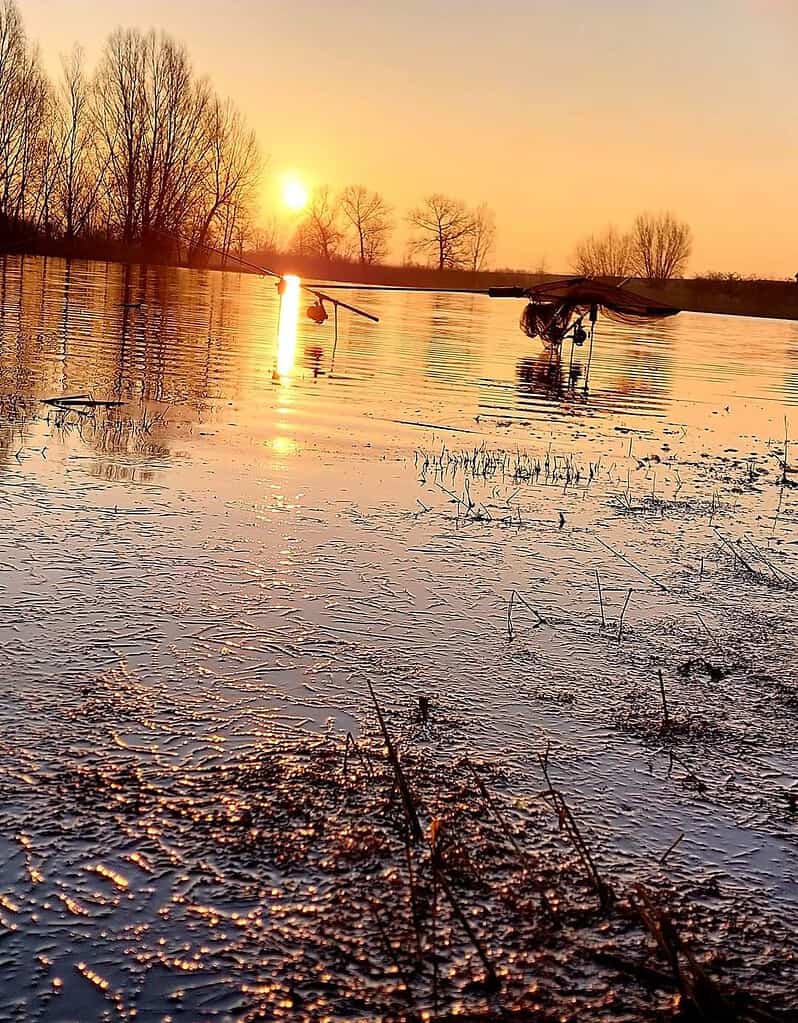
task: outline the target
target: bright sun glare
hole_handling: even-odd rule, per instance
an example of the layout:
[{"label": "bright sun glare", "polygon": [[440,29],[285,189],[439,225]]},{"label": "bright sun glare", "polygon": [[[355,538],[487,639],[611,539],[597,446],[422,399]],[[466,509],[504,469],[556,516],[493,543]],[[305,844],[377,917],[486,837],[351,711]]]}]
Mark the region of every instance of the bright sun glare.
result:
[{"label": "bright sun glare", "polygon": [[302,182],[295,178],[288,178],[284,181],[282,194],[284,205],[291,210],[298,211],[304,208],[307,204],[309,196],[307,188]]}]

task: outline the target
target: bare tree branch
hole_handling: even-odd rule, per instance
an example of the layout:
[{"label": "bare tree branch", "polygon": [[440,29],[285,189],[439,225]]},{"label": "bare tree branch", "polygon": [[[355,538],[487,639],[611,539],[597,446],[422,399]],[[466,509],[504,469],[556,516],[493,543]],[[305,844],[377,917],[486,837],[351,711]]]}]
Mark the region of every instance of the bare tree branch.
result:
[{"label": "bare tree branch", "polygon": [[630,264],[633,273],[637,276],[655,280],[666,280],[681,275],[686,268],[692,249],[692,231],[687,223],[679,221],[669,212],[656,214],[644,213],[636,218],[632,232]]},{"label": "bare tree branch", "polygon": [[468,264],[473,225],[473,219],[463,202],[436,192],[424,199],[423,203],[408,214],[407,220],[413,231],[410,243],[410,252],[425,256],[430,264],[440,269],[460,269]]},{"label": "bare tree branch", "polygon": [[582,275],[597,277],[623,277],[630,273],[632,253],[632,237],[609,225],[601,234],[591,235],[580,242],[577,246],[573,261],[575,270]]},{"label": "bare tree branch", "polygon": [[372,264],[381,262],[387,254],[389,238],[393,227],[391,217],[392,211],[380,194],[369,190],[360,184],[346,187],[340,197],[341,212],[349,227],[361,264]]}]

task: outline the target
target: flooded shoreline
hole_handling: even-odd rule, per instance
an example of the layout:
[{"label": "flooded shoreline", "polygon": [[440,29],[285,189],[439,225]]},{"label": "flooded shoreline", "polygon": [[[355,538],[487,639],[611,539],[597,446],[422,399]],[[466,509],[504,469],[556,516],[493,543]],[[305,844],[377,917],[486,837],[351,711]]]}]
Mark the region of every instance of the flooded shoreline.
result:
[{"label": "flooded shoreline", "polygon": [[[798,563],[791,427],[795,327],[691,315],[638,334],[612,326],[598,343],[590,396],[566,391],[530,366],[540,353],[516,334],[515,309],[470,297],[358,296],[382,321],[378,328],[347,321],[332,369],[330,334],[299,325],[289,366],[277,374],[277,300],[270,286],[253,278],[155,270],[125,278],[124,268],[4,261],[0,362],[2,661],[2,881],[5,968],[13,978],[1,1011],[44,1020],[107,1018],[244,1019],[319,1018],[368,1018],[379,969],[392,981],[379,1010],[386,1019],[465,1008],[477,1018],[503,1004],[463,979],[485,968],[453,916],[448,1003],[432,1004],[429,947],[419,980],[394,961],[372,920],[342,958],[333,941],[307,960],[284,932],[306,914],[343,938],[347,925],[330,910],[329,868],[359,816],[363,827],[350,839],[366,867],[346,874],[356,912],[370,901],[369,878],[401,872],[403,819],[367,685],[372,683],[407,766],[426,832],[435,820],[486,844],[487,892],[466,869],[454,894],[478,912],[509,877],[508,836],[483,832],[492,813],[464,761],[483,776],[522,849],[563,880],[562,899],[590,900],[584,871],[545,799],[540,755],[573,813],[600,872],[624,893],[640,883],[662,887],[668,907],[722,985],[750,985],[775,1011],[792,1009],[797,959],[783,924],[795,910],[797,656],[793,626]],[[521,965],[509,935],[490,937],[491,961],[516,963],[504,1009],[540,1013],[524,995],[540,980],[554,1016],[657,1019],[680,1008],[625,977],[618,1000],[600,1004],[618,975],[576,967],[575,1005],[534,957]],[[53,410],[39,399],[74,392],[125,402],[119,409]],[[369,755],[378,785],[345,740],[348,732]],[[656,955],[640,934],[633,949],[653,969]],[[346,1002],[358,983],[364,1003]],[[415,720],[425,699],[431,719]]]}]

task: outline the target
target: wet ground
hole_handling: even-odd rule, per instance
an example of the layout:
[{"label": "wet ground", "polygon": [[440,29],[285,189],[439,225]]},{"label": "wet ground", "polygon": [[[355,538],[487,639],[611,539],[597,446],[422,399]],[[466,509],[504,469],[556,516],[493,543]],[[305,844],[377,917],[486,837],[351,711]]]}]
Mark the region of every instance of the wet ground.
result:
[{"label": "wet ground", "polygon": [[[602,325],[591,368],[589,397],[516,330],[518,307],[478,296],[357,293],[352,299],[382,318],[379,327],[341,314],[339,340],[300,317],[278,326],[278,300],[271,283],[252,277],[7,258],[0,268],[0,595],[0,969],[0,1020],[370,1018],[523,1011],[542,1018],[668,1018],[684,1005],[584,958],[603,939],[655,959],[653,941],[596,912],[596,890],[547,796],[540,755],[578,823],[600,876],[619,893],[653,889],[727,990],[750,987],[776,1010],[795,1008],[798,662],[795,632],[798,444],[797,325],[688,314],[644,330]],[[417,877],[400,899],[408,822],[377,726],[369,682],[405,760],[424,831]],[[452,905],[418,922],[416,900],[439,898],[448,877],[503,980],[497,993],[469,984],[485,967]],[[525,886],[562,906],[557,941],[499,894]],[[67,393],[124,404],[81,412],[41,403]],[[429,822],[473,851],[479,866],[464,866],[456,841],[429,851]],[[466,761],[490,787],[487,801]],[[395,950],[420,945],[405,961]]]}]

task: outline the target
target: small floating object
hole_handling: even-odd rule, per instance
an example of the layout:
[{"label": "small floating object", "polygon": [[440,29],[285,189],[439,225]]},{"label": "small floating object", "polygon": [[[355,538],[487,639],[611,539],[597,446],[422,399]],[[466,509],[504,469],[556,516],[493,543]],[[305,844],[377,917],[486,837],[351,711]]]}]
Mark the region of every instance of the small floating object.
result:
[{"label": "small floating object", "polygon": [[140,309],[146,306],[146,302],[143,300],[135,302],[124,302],[120,303],[120,307],[127,309]]},{"label": "small floating object", "polygon": [[113,408],[122,406],[126,403],[118,400],[100,400],[92,398],[90,395],[72,395],[41,399],[44,404],[58,408],[84,407],[87,408]]}]

